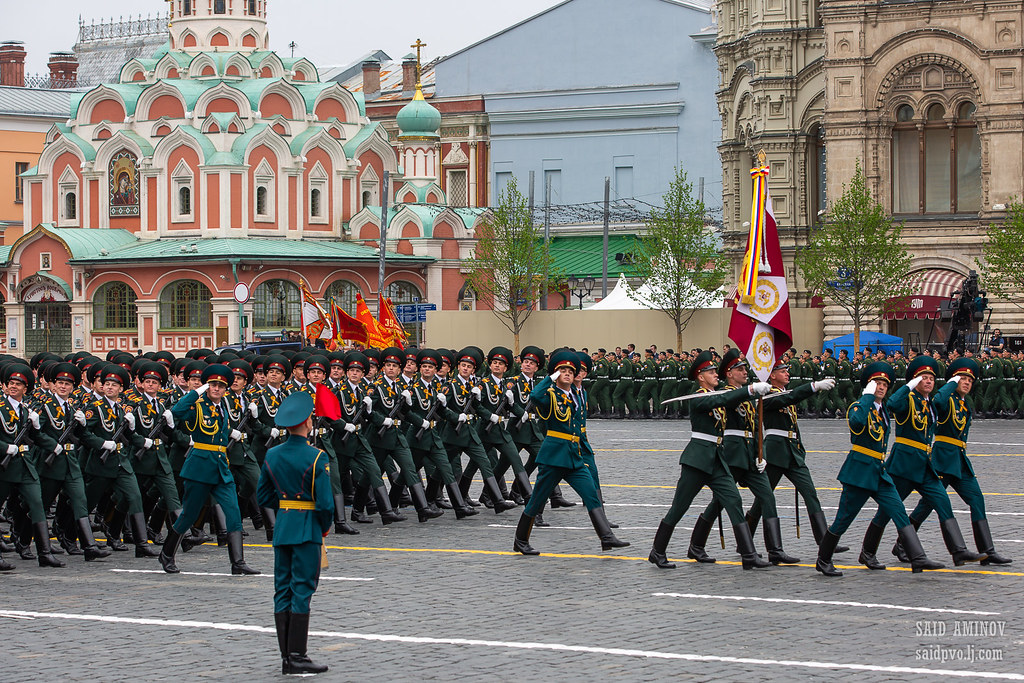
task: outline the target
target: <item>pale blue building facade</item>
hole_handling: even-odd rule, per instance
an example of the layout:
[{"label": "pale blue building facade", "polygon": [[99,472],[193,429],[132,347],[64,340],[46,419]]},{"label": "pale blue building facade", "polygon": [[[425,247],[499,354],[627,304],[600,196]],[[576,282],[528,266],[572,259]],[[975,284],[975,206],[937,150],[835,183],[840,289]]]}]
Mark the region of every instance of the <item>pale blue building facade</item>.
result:
[{"label": "pale blue building facade", "polygon": [[659,205],[677,166],[685,170],[696,189],[699,178],[704,177],[704,199],[709,209],[721,208],[721,168],[717,148],[721,133],[715,95],[718,84],[717,62],[712,50],[716,33],[710,4],[701,0],[568,0],[439,61],[435,68],[438,97],[483,95],[489,120],[491,199],[493,204],[513,175],[525,195],[531,170],[535,176],[536,205],[543,206],[546,183],[551,182],[552,205],[574,205],[603,200],[604,177],[611,178],[611,199],[633,198]]}]

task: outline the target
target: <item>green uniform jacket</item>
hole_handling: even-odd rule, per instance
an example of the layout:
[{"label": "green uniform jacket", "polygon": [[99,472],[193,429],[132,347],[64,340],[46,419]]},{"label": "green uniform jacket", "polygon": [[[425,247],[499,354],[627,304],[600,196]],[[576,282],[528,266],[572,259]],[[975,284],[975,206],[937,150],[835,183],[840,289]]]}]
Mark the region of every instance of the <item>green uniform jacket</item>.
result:
[{"label": "green uniform jacket", "polygon": [[231,429],[237,429],[245,421],[245,428],[240,430],[243,438],[239,441],[229,440],[228,451],[229,464],[236,467],[241,466],[246,458],[255,460],[255,456],[252,451],[251,434],[251,427],[258,419],[253,420],[248,410],[249,398],[244,393],[240,395],[229,389],[226,393],[223,402],[228,416],[229,434]]},{"label": "green uniform jacket", "polygon": [[[917,483],[922,483],[931,467],[929,456],[930,447],[935,427],[935,416],[929,400],[904,385],[889,397],[886,405],[895,422],[896,441],[893,446],[885,466],[889,473]],[[899,441],[904,440],[921,446],[909,445]]]},{"label": "green uniform jacket", "polygon": [[537,380],[521,375],[517,375],[509,380],[506,384],[506,388],[512,390],[515,398],[511,411],[512,416],[509,431],[516,445],[521,447],[544,440],[544,432],[536,413],[531,407],[528,418],[520,425],[520,420],[527,413],[526,406],[530,398],[530,394]]},{"label": "green uniform jacket", "polygon": [[[766,431],[764,442],[764,458],[771,465],[785,469],[790,469],[805,465],[806,452],[801,440],[794,405],[813,395],[813,389],[809,383],[792,390],[789,394],[765,402],[763,412],[763,426]],[[786,432],[790,436],[768,435],[766,430],[775,430]],[[782,390],[773,388],[772,393],[778,393]]]},{"label": "green uniform jacket", "polygon": [[201,398],[196,391],[191,390],[180,399],[172,409],[177,428],[187,433],[193,441],[193,445],[188,451],[180,474],[181,478],[208,484],[235,483],[229,467],[226,449],[229,439],[230,430],[224,410],[219,406],[213,404],[205,393]]},{"label": "green uniform jacket", "polygon": [[[482,444],[475,425],[477,418],[475,410],[477,403],[472,391],[474,384],[470,381],[463,382],[459,376],[455,375],[442,389],[448,398],[448,410],[445,414],[447,424],[442,431],[442,439],[449,446],[453,448],[465,448],[472,442]],[[468,419],[461,429],[458,429],[459,422],[458,417],[464,411]]]},{"label": "green uniform jacket", "polygon": [[[873,395],[862,395],[860,399],[848,408],[847,417],[852,447],[836,478],[842,483],[872,491],[878,491],[880,481],[892,482],[883,462],[890,428],[888,412],[883,402],[879,410],[875,408]],[[869,451],[877,455],[873,456],[863,451]]]},{"label": "green uniform jacket", "polygon": [[[401,395],[402,388],[398,380],[392,385],[382,374],[380,379],[371,385],[368,394],[373,402],[373,409],[370,415],[370,420],[372,424],[369,441],[373,449],[380,449],[388,451],[394,450],[400,445],[406,445],[402,429],[402,418],[406,405],[404,399]],[[390,416],[394,412],[394,424],[390,427],[385,429],[383,435],[378,435],[379,430],[383,425],[386,418]],[[394,410],[397,405],[399,410]]]},{"label": "green uniform jacket", "polygon": [[[407,386],[408,390],[412,392],[413,404],[409,407],[404,425],[406,439],[410,448],[427,451],[444,448],[440,430],[445,421],[443,414],[445,407],[439,404],[437,394],[438,388],[432,383],[428,388],[420,378]],[[435,404],[438,404],[431,421],[435,424],[431,428],[423,430],[422,436],[417,440],[416,434],[420,432],[423,422],[434,408]]]},{"label": "green uniform jacket", "polygon": [[570,395],[558,388],[549,377],[545,377],[533,389],[530,396],[546,428],[546,436],[535,460],[541,465],[577,470],[586,466],[581,448],[584,409],[578,406]]},{"label": "green uniform jacket", "polygon": [[[274,421],[278,409],[285,398],[288,394],[283,385],[276,392],[268,385],[260,391],[255,399],[260,417],[255,421],[249,421],[253,429],[253,447],[257,458],[265,458],[266,451],[270,449],[265,445],[270,438],[271,430],[276,427]],[[277,441],[271,443],[270,447],[278,445],[281,438],[280,434]]]},{"label": "green uniform jacket", "polygon": [[477,409],[480,419],[477,425],[479,436],[484,445],[499,445],[507,442],[512,445],[512,437],[504,427],[503,421],[513,412],[506,407],[500,421],[487,432],[487,425],[491,423],[490,418],[506,400],[505,394],[506,388],[506,381],[496,382],[493,375],[488,375],[480,381],[481,396]]},{"label": "green uniform jacket", "polygon": [[[346,379],[331,389],[338,399],[341,409],[342,417],[333,432],[332,443],[335,453],[340,457],[353,457],[359,447],[369,452],[370,446],[362,426],[369,423],[362,418],[366,416],[366,408],[362,403],[364,389],[362,384],[354,386]],[[359,423],[356,427],[356,431],[343,442],[345,435],[344,424],[353,422],[358,413],[363,413]]]},{"label": "green uniform jacket", "polygon": [[104,463],[102,459],[103,454],[102,445],[104,441],[111,440],[124,420],[124,411],[121,405],[116,403],[111,405],[108,399],[104,397],[85,407],[87,423],[81,439],[82,444],[91,450],[85,466],[85,474],[110,478],[117,477],[119,468],[134,475],[131,455],[134,449],[144,444],[142,438],[137,436],[126,427],[117,445],[117,449],[108,454]]},{"label": "green uniform jacket", "polygon": [[680,465],[688,465],[709,474],[714,470],[714,460],[719,459],[726,466],[721,443],[727,417],[727,410],[740,404],[750,398],[749,389],[745,387],[724,393],[690,400],[690,419],[692,432],[716,437],[717,442],[693,437],[683,451],[679,461]]},{"label": "green uniform jacket", "polygon": [[961,479],[974,477],[975,473],[963,445],[950,443],[947,439],[963,443],[967,441],[972,418],[970,408],[966,400],[955,392],[958,383],[955,378],[949,380],[936,394],[933,403],[936,413],[935,439],[931,455],[932,465],[937,473]]},{"label": "green uniform jacket", "polygon": [[[14,442],[16,436],[29,421],[28,414],[29,408],[27,402],[21,403],[21,414],[20,421],[12,405],[5,396],[0,396],[0,459],[5,458],[8,446]],[[26,445],[25,449],[12,457],[6,469],[0,469],[0,481],[12,483],[20,483],[24,481],[35,481],[39,479],[30,446]],[[34,430],[30,427],[29,431],[32,437],[24,442],[28,444],[34,436]]]},{"label": "green uniform jacket", "polygon": [[[40,428],[35,437],[36,457],[35,459],[37,470],[43,478],[60,481],[81,478],[81,472],[78,454],[81,434],[84,428],[74,421],[74,405],[69,399],[62,407],[58,398],[52,397],[43,402],[38,409],[40,417]],[[55,457],[49,468],[45,464],[45,459],[53,452],[61,436],[73,422],[74,426],[69,436],[61,444],[64,448],[63,452]]]},{"label": "green uniform jacket", "polygon": [[[297,435],[290,435],[285,443],[269,449],[258,481],[257,498],[260,506],[277,510],[273,542],[273,546],[297,545],[307,543],[322,544],[323,535],[330,531],[334,514],[334,502],[329,470],[329,457],[325,452],[309,445],[306,439]],[[314,509],[294,509],[286,506],[296,503],[312,505]]]},{"label": "green uniform jacket", "polygon": [[[162,413],[166,410],[163,400],[156,396],[156,407],[150,402],[147,396],[143,393],[143,399],[137,399],[131,407],[136,421],[136,433],[141,440],[148,438],[154,427],[159,424],[160,428],[154,438],[154,445],[144,453],[140,459],[134,459],[133,464],[136,473],[145,476],[151,476],[161,473],[170,474],[172,471],[168,454],[165,434],[168,430]],[[137,449],[133,449],[133,456]]]},{"label": "green uniform jacket", "polygon": [[[754,445],[753,434],[755,427],[756,414],[755,404],[748,400],[727,408],[724,430],[737,433],[724,435],[722,441],[722,452],[725,461],[730,468],[745,470],[752,470],[756,469],[753,452]],[[730,385],[725,388],[732,390],[739,389]],[[740,437],[739,432],[744,434]]]}]

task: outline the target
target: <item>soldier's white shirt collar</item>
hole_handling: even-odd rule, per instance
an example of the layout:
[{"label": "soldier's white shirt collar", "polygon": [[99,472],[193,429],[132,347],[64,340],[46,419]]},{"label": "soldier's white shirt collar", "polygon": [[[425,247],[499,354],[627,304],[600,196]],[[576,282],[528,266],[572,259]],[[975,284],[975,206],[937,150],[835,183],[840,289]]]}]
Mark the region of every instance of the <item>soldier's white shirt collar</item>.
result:
[{"label": "soldier's white shirt collar", "polygon": [[10,396],[7,396],[7,399],[12,406],[16,411],[19,411],[22,404],[22,402],[14,399]]},{"label": "soldier's white shirt collar", "polygon": [[492,373],[491,377],[495,384],[499,384],[502,382],[502,378],[501,378],[497,376]]},{"label": "soldier's white shirt collar", "polygon": [[407,375],[403,372],[401,376],[405,381],[408,385],[408,383],[412,383],[414,378],[413,376],[409,376]]}]

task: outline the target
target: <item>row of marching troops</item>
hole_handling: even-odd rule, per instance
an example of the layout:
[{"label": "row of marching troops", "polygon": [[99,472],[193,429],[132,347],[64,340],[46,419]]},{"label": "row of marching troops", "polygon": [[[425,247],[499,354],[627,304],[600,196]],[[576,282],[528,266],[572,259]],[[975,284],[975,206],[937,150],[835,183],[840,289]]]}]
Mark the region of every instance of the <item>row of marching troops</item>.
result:
[{"label": "row of marching troops", "polygon": [[[798,406],[798,415],[803,418],[844,418],[849,406],[858,400],[863,370],[874,361],[886,361],[894,368],[896,382],[893,391],[901,387],[907,367],[919,356],[929,356],[936,362],[939,371],[938,384],[943,384],[946,366],[963,358],[974,358],[980,367],[980,375],[971,393],[972,414],[978,418],[1024,418],[1024,352],[983,350],[976,356],[971,350],[953,350],[946,353],[911,348],[905,356],[899,349],[890,353],[866,348],[850,357],[848,350],[842,349],[835,356],[830,348],[815,355],[806,349],[801,352],[792,347],[783,357],[789,368],[792,388],[829,379],[836,381],[832,389],[819,392]],[[687,403],[662,404],[666,399],[696,391],[696,382],[689,379],[689,370],[702,349],[676,352],[649,347],[640,354],[629,347],[612,351],[599,349],[591,354],[594,372],[583,382],[591,397],[590,417],[617,419],[672,418],[688,418]],[[717,363],[722,359],[713,348],[708,350]],[[750,381],[756,379],[752,369],[748,369]]]},{"label": "row of marching troops", "polygon": [[[784,552],[773,490],[785,476],[804,499],[818,551],[816,570],[827,576],[842,576],[833,563],[833,553],[849,550],[837,544],[869,497],[876,501],[879,509],[865,533],[858,561],[874,571],[887,568],[876,556],[887,524],[894,520],[899,537],[891,553],[901,561],[910,563],[914,572],[944,567],[926,556],[916,531],[933,510],[938,513],[943,540],[956,567],[971,562],[1000,566],[1012,562],[995,550],[981,490],[966,451],[972,415],[969,396],[981,377],[982,367],[972,358],[956,358],[944,368],[928,354],[917,355],[899,376],[887,361],[872,361],[859,372],[859,394],[846,411],[851,446],[837,477],[843,488],[835,521],[828,525],[815,491],[798,425],[797,406],[838,387],[833,377],[793,385],[790,361],[784,358],[773,366],[767,382],[749,381],[749,368],[739,352],[731,348],[718,363],[710,351],[700,352],[690,365],[689,378],[697,386],[690,402],[691,439],[680,457],[681,472],[672,505],[659,525],[648,561],[662,568],[674,568],[666,553],[674,529],[704,485],[713,491],[713,500],[697,518],[686,555],[697,562],[714,562],[704,548],[716,517],[724,509],[730,518],[744,569],[800,562]],[[970,507],[972,529],[978,553],[968,550],[946,490],[951,487]],[[767,561],[755,551],[752,537],[762,517]],[[745,515],[736,485],[746,486],[755,498]],[[903,502],[915,490],[922,498],[909,516]],[[887,446],[892,433],[896,434],[891,451]]]},{"label": "row of marching troops", "polygon": [[[233,574],[252,573],[243,558],[241,516],[246,516],[272,540],[277,513],[256,501],[257,482],[267,451],[287,438],[274,419],[285,396],[307,391],[318,407],[310,443],[329,455],[337,534],[359,534],[345,514],[348,500],[354,524],[369,523],[376,514],[385,525],[405,521],[400,506],[412,506],[420,523],[440,516],[450,508],[459,520],[476,515],[481,504],[501,513],[529,501],[532,493],[530,478],[544,434],[539,415],[529,400],[537,372],[545,365],[545,352],[535,347],[524,347],[515,376],[508,373],[514,360],[511,350],[497,346],[486,355],[476,346],[459,351],[397,348],[325,354],[315,349],[259,356],[247,352],[195,350],[178,359],[166,351],[138,357],[112,352],[105,361],[82,352],[64,359],[41,353],[28,363],[5,357],[0,368],[5,394],[0,411],[0,493],[12,534],[0,549],[32,560],[32,539],[40,566],[64,566],[57,554],[83,555],[87,562],[134,546],[136,557],[158,557],[165,570],[176,573],[175,552],[213,541],[227,547]],[[602,539],[612,539],[611,525],[600,510],[591,515]],[[573,507],[556,485],[544,499],[554,507]],[[479,502],[469,495],[476,474],[484,480]],[[104,545],[97,544],[94,533],[103,533]],[[504,480],[511,469],[512,487]]]}]

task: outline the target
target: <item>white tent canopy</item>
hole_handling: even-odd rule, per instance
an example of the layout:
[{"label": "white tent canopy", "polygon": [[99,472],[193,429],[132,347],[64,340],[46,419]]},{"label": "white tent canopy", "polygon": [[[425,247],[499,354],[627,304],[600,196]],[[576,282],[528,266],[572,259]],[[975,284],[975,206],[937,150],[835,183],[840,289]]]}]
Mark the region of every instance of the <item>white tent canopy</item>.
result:
[{"label": "white tent canopy", "polygon": [[[633,289],[627,281],[624,275],[620,274],[618,282],[612,292],[599,302],[587,308],[586,310],[631,310],[660,309],[652,300],[662,298],[656,295],[658,289],[651,282],[647,282],[638,289]],[[724,305],[725,289],[719,289],[703,308],[719,308]]]}]

